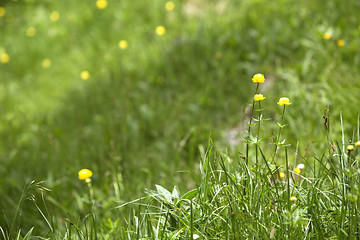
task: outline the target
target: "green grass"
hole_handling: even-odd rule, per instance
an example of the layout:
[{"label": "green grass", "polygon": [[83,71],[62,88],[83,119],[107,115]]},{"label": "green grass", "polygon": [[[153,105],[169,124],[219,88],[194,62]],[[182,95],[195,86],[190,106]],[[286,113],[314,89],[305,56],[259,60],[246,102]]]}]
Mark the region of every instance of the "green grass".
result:
[{"label": "green grass", "polygon": [[[129,239],[145,237],[167,239],[177,235],[191,240],[192,232],[205,239],[233,239],[235,231],[245,238],[268,238],[273,230],[275,239],[281,236],[308,238],[355,238],[357,225],[355,220],[358,172],[350,166],[337,164],[346,162],[347,152],[341,147],[359,139],[357,101],[360,97],[359,60],[360,19],[358,15],[359,4],[355,1],[267,1],[263,0],[223,1],[175,1],[175,10],[169,13],[164,8],[166,1],[156,0],[149,4],[138,1],[110,1],[107,8],[98,10],[94,1],[60,3],[52,1],[10,1],[0,1],[6,12],[0,19],[0,54],[7,52],[10,57],[9,63],[0,63],[0,176],[0,210],[0,225],[6,238],[13,239],[18,235],[37,235],[47,238],[114,238]],[[288,96],[293,103],[286,111],[284,120],[287,124],[281,134],[291,146],[287,148],[291,171],[295,163],[303,162],[307,166],[298,183],[292,183],[291,188],[297,190],[298,203],[288,205],[287,181],[271,184],[275,163],[271,162],[281,109],[275,102],[282,96]],[[259,133],[263,142],[257,152],[259,167],[254,166],[254,147],[250,146],[249,166],[244,165],[246,126],[243,120],[249,118],[254,88],[250,78],[257,72],[265,73],[266,81],[260,89],[266,98],[262,104],[264,118],[272,119],[262,123]],[[92,198],[89,199],[88,186],[77,179],[77,172],[84,167],[92,170]],[[280,149],[275,164],[285,170],[285,150]],[[121,205],[144,196],[144,189],[154,189],[155,184],[164,187],[148,191],[140,205],[134,204]],[[166,35],[157,36],[154,29],[160,25],[166,26]],[[54,11],[59,11],[60,19],[53,23],[48,16]],[[124,50],[118,47],[119,40],[127,40],[130,46]],[[326,108],[330,130],[326,131],[323,116]],[[81,80],[80,73],[85,70],[90,72],[89,80]],[[25,36],[29,26],[37,30],[33,37]],[[229,144],[229,132],[236,133],[235,144]],[[43,68],[41,62],[51,59],[51,68]],[[168,191],[177,185],[173,194],[176,200],[169,199]],[[337,39],[345,39],[345,47],[336,46]],[[330,142],[340,156],[332,157]],[[322,39],[325,32],[333,34],[330,40]],[[340,188],[350,180],[350,190]],[[209,134],[215,143],[208,144]],[[250,224],[248,229],[239,228],[245,224]]]}]

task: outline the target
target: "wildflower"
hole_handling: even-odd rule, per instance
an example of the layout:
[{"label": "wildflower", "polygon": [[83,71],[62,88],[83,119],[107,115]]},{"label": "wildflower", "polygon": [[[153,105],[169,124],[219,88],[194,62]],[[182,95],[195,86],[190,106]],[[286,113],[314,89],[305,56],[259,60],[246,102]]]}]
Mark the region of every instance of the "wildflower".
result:
[{"label": "wildflower", "polygon": [[324,32],[323,38],[327,40],[330,39],[331,39],[332,35],[328,32],[326,32],[325,34]]},{"label": "wildflower", "polygon": [[280,98],[278,102],[276,103],[281,106],[286,105],[290,105],[291,103],[289,99],[285,97],[281,97],[283,98]]},{"label": "wildflower", "polygon": [[80,180],[84,180],[88,181],[85,179],[89,179],[92,175],[92,171],[88,169],[81,169],[78,173],[78,177]]},{"label": "wildflower", "polygon": [[354,150],[354,146],[352,145],[348,145],[347,148],[348,151],[353,151]]},{"label": "wildflower", "polygon": [[173,11],[175,7],[175,6],[174,2],[170,1],[168,1],[167,3],[166,1],[165,8],[167,11]]},{"label": "wildflower", "polygon": [[300,169],[300,170],[305,168],[305,165],[303,164],[298,164],[296,168]]},{"label": "wildflower", "polygon": [[261,94],[256,94],[254,97],[254,101],[260,101],[265,99],[265,97]]},{"label": "wildflower", "polygon": [[355,146],[358,147],[360,147],[360,141],[356,141],[358,142],[355,142]]},{"label": "wildflower", "polygon": [[166,30],[164,26],[158,26],[155,31],[157,35],[161,36],[165,34]]},{"label": "wildflower", "polygon": [[301,173],[301,169],[297,168],[295,168],[294,171],[295,173],[300,174]]},{"label": "wildflower", "polygon": [[265,79],[263,74],[259,73],[258,73],[254,75],[252,79],[253,82],[256,83],[262,83],[260,84],[264,83]]},{"label": "wildflower", "polygon": [[6,13],[6,11],[4,7],[0,7],[0,17],[3,17]]},{"label": "wildflower", "polygon": [[222,57],[222,53],[221,52],[217,52],[214,54],[214,58],[217,59],[221,59]]},{"label": "wildflower", "polygon": [[198,239],[199,237],[199,235],[197,234],[193,234],[193,239]]},{"label": "wildflower", "polygon": [[2,53],[0,57],[1,64],[2,62],[4,64],[9,62],[10,60],[10,56],[6,53]]},{"label": "wildflower", "polygon": [[50,20],[54,22],[58,21],[60,17],[60,15],[57,11],[53,11],[50,16]]},{"label": "wildflower", "polygon": [[33,27],[29,27],[26,32],[26,35],[29,37],[33,37],[36,33],[36,29]]},{"label": "wildflower", "polygon": [[119,48],[124,49],[128,48],[128,42],[125,40],[121,40],[121,42],[120,40],[118,44]]},{"label": "wildflower", "polygon": [[279,172],[279,174],[280,178],[284,178],[285,177],[285,173],[281,172]]},{"label": "wildflower", "polygon": [[337,42],[337,46],[342,47],[345,45],[345,41],[341,39],[339,40],[337,40],[336,44]]},{"label": "wildflower", "polygon": [[96,6],[98,9],[102,9],[106,8],[108,4],[107,0],[97,0],[96,2]]},{"label": "wildflower", "polygon": [[89,79],[90,75],[88,71],[82,71],[80,75],[81,79],[85,80]]},{"label": "wildflower", "polygon": [[42,67],[46,69],[51,67],[51,60],[47,58],[48,59],[43,60],[42,65]]},{"label": "wildflower", "polygon": [[297,201],[297,198],[295,196],[291,196],[293,197],[290,197],[290,201],[295,202]]}]

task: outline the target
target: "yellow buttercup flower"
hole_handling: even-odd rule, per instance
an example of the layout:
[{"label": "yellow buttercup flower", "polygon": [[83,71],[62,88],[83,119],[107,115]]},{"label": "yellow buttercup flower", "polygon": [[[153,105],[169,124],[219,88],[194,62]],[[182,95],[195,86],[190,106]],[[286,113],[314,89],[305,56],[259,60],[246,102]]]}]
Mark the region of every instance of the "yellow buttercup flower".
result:
[{"label": "yellow buttercup flower", "polygon": [[260,101],[265,99],[265,97],[261,94],[256,94],[254,97],[254,101]]},{"label": "yellow buttercup flower", "polygon": [[155,30],[156,34],[160,36],[164,35],[166,32],[166,30],[164,26],[158,26]]},{"label": "yellow buttercup flower", "polygon": [[29,37],[33,37],[36,33],[36,29],[33,27],[29,27],[26,32],[26,35]]},{"label": "yellow buttercup flower", "polygon": [[170,1],[168,1],[167,3],[166,1],[165,8],[167,11],[173,11],[175,7],[175,6],[174,2]]},{"label": "yellow buttercup flower", "polygon": [[282,99],[281,97],[277,103],[277,104],[281,106],[286,105],[290,105],[291,104],[290,100],[286,97],[282,97]]},{"label": "yellow buttercup flower", "polygon": [[42,66],[42,67],[46,69],[51,67],[52,62],[51,61],[50,59],[45,59],[44,61],[43,59]]},{"label": "yellow buttercup flower", "polygon": [[78,178],[81,180],[85,180],[90,178],[93,174],[91,170],[87,169],[81,169],[78,173]]},{"label": "yellow buttercup flower", "polygon": [[0,57],[1,64],[2,62],[4,64],[9,62],[10,60],[10,56],[6,53],[2,53]]},{"label": "yellow buttercup flower", "polygon": [[285,177],[285,173],[281,172],[279,172],[279,174],[280,178],[284,178]]},{"label": "yellow buttercup flower", "polygon": [[290,201],[295,202],[297,201],[297,198],[295,196],[291,196],[293,197],[290,197]]},{"label": "yellow buttercup flower", "polygon": [[97,0],[96,2],[96,6],[98,9],[102,9],[106,8],[108,4],[107,0]]},{"label": "yellow buttercup flower", "polygon": [[60,17],[60,16],[59,12],[55,11],[53,11],[50,16],[50,20],[54,22],[58,21]]},{"label": "yellow buttercup flower", "polygon": [[89,79],[90,75],[88,71],[82,71],[80,75],[81,79],[85,80]]},{"label": "yellow buttercup flower", "polygon": [[337,40],[337,46],[342,47],[345,45],[345,41],[341,39],[339,40]]},{"label": "yellow buttercup flower", "polygon": [[358,147],[360,147],[360,141],[356,141],[358,142],[355,142],[355,146]]},{"label": "yellow buttercup flower", "polygon": [[354,150],[354,146],[352,145],[348,145],[347,148],[348,151],[353,151]]},{"label": "yellow buttercup flower", "polygon": [[4,7],[0,7],[0,17],[3,17],[6,13],[6,11]]},{"label": "yellow buttercup flower", "polygon": [[332,36],[329,32],[325,32],[327,33],[324,33],[323,38],[327,40],[332,38]]},{"label": "yellow buttercup flower", "polygon": [[256,83],[260,83],[260,84],[264,83],[265,79],[263,74],[259,73],[258,73],[254,75],[252,79],[253,82]]},{"label": "yellow buttercup flower", "polygon": [[119,48],[124,49],[128,48],[128,42],[125,40],[121,40],[121,42],[120,40],[118,44]]},{"label": "yellow buttercup flower", "polygon": [[298,168],[295,168],[294,171],[295,173],[300,174],[301,172],[302,171]]}]

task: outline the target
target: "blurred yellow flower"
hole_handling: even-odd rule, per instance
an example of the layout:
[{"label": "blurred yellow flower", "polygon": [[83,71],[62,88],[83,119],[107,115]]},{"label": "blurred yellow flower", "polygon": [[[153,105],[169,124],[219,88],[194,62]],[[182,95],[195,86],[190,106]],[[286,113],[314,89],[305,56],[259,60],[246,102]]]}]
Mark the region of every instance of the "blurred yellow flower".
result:
[{"label": "blurred yellow flower", "polygon": [[354,150],[354,146],[352,145],[348,145],[347,148],[348,151],[353,151]]},{"label": "blurred yellow flower", "polygon": [[345,41],[341,39],[339,40],[337,40],[337,46],[342,47],[345,45]]},{"label": "blurred yellow flower", "polygon": [[85,180],[91,177],[92,175],[92,171],[87,169],[81,169],[78,173],[78,178],[81,180]]},{"label": "blurred yellow flower", "polygon": [[42,65],[42,67],[46,69],[51,67],[52,62],[51,61],[51,60],[47,58],[48,59],[43,60]]},{"label": "blurred yellow flower", "polygon": [[26,35],[29,37],[33,37],[36,33],[36,29],[33,27],[29,27],[26,31]]},{"label": "blurred yellow flower", "polygon": [[256,83],[262,83],[260,84],[264,83],[265,79],[263,74],[259,73],[258,73],[254,75],[252,79],[253,82]]},{"label": "blurred yellow flower", "polygon": [[297,201],[297,198],[295,196],[291,196],[293,197],[290,197],[290,201],[295,202]]},{"label": "blurred yellow flower", "polygon": [[108,4],[107,0],[97,0],[96,5],[96,6],[98,9],[102,9],[106,8]]},{"label": "blurred yellow flower", "polygon": [[323,38],[327,40],[332,38],[332,36],[329,32],[325,32],[327,33],[324,33]]},{"label": "blurred yellow flower", "polygon": [[358,142],[355,142],[355,146],[358,147],[360,147],[360,141],[356,141]]},{"label": "blurred yellow flower", "polygon": [[256,94],[254,97],[254,101],[260,101],[265,99],[265,97],[261,94]]},{"label": "blurred yellow flower", "polygon": [[158,26],[155,30],[156,34],[160,36],[164,35],[166,32],[166,30],[164,26]]},{"label": "blurred yellow flower", "polygon": [[279,174],[280,178],[284,178],[285,177],[285,173],[281,172],[279,172]]},{"label": "blurred yellow flower", "polygon": [[173,11],[175,7],[175,6],[174,2],[170,1],[168,1],[167,3],[166,1],[165,8],[167,11]]},{"label": "blurred yellow flower", "polygon": [[3,17],[6,13],[6,11],[4,7],[0,7],[0,17]]},{"label": "blurred yellow flower", "polygon": [[81,79],[84,80],[85,80],[89,79],[90,75],[88,71],[82,71],[80,75]]},{"label": "blurred yellow flower", "polygon": [[222,53],[221,52],[217,52],[214,54],[214,58],[217,59],[221,59],[222,57]]},{"label": "blurred yellow flower", "polygon": [[281,97],[277,103],[277,104],[281,106],[286,105],[290,105],[291,104],[290,100],[286,97],[282,97],[282,99]]},{"label": "blurred yellow flower", "polygon": [[125,40],[121,40],[121,42],[120,40],[118,44],[119,48],[124,49],[128,48],[128,42]]},{"label": "blurred yellow flower", "polygon": [[10,60],[10,56],[6,53],[2,53],[0,57],[1,64],[2,62],[4,64],[9,62]]},{"label": "blurred yellow flower", "polygon": [[295,173],[300,174],[301,172],[302,171],[298,168],[295,168],[294,171]]},{"label": "blurred yellow flower", "polygon": [[59,12],[55,11],[53,11],[50,15],[50,20],[54,22],[55,22],[59,20],[60,16]]}]

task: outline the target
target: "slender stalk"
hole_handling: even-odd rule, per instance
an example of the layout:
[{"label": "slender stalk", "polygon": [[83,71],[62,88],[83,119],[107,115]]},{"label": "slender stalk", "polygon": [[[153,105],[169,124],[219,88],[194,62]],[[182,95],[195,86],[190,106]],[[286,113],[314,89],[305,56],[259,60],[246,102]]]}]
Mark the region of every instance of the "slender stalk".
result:
[{"label": "slender stalk", "polygon": [[280,143],[281,131],[283,127],[283,122],[286,106],[285,104],[283,108],[280,124],[279,129],[279,130],[277,138],[277,141],[275,145],[274,153],[272,158],[272,162],[274,161],[277,151],[278,147]]},{"label": "slender stalk", "polygon": [[[249,157],[248,159],[249,153],[249,141],[248,143],[251,133],[251,127],[252,121],[254,110],[255,105],[255,101],[253,100],[252,108],[250,117],[249,121],[248,134],[248,138],[246,144],[246,157],[245,161],[247,166],[248,165]],[[256,95],[258,91],[259,85],[259,83],[257,83],[256,89],[254,95]]]},{"label": "slender stalk", "polygon": [[255,144],[256,150],[256,166],[258,166],[258,146],[260,137],[260,133],[261,117],[261,101],[258,101],[259,105],[259,107],[258,112],[259,110],[258,119],[258,126],[256,140],[257,138],[256,146]]}]

